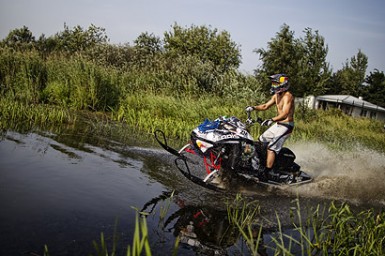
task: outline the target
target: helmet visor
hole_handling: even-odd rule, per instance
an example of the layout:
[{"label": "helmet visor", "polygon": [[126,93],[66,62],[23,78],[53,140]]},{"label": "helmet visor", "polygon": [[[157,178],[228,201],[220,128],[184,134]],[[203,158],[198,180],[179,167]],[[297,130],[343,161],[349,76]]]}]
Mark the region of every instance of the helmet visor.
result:
[{"label": "helmet visor", "polygon": [[274,88],[279,88],[279,87],[281,84],[282,83],[276,82],[273,81],[271,87]]}]

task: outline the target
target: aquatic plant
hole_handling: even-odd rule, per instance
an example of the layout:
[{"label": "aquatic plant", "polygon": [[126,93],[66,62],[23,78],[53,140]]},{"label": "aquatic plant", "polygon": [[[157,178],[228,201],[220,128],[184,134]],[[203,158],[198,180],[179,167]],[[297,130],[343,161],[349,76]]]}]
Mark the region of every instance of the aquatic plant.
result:
[{"label": "aquatic plant", "polygon": [[[233,201],[227,203],[228,222],[231,227],[236,227],[247,246],[249,255],[258,255],[262,254],[270,255],[385,255],[385,212],[378,212],[372,209],[357,212],[353,212],[348,204],[344,203],[331,202],[329,207],[318,205],[314,208],[308,207],[305,212],[301,209],[299,198],[292,201],[293,205],[290,210],[291,222],[284,227],[277,212],[275,222],[264,218],[260,216],[260,207],[257,201],[245,197],[238,194]],[[149,243],[148,230],[145,216],[136,209],[135,227],[132,244],[127,247],[126,256],[143,255],[152,255],[152,249]],[[117,239],[114,234],[112,245],[107,244],[102,232],[99,242],[93,242],[97,256],[117,255]],[[179,244],[179,237],[176,237],[171,255],[177,255]],[[269,225],[269,233],[264,232],[265,225]],[[48,255],[48,247],[45,245],[45,255]],[[267,235],[270,239],[268,243],[264,241]],[[111,248],[110,253],[107,248]]]},{"label": "aquatic plant", "polygon": [[[272,243],[268,245],[261,245],[255,242],[262,239],[260,231],[257,238],[255,238],[255,233],[243,231],[245,227],[240,224],[240,220],[235,221],[240,229],[243,237],[248,244],[255,244],[261,247],[250,247],[252,254],[264,247],[272,251],[274,255],[383,255],[385,250],[385,212],[377,212],[371,209],[355,213],[351,210],[349,204],[332,202],[328,209],[319,205],[315,208],[307,208],[308,212],[304,218],[300,205],[299,199],[293,200],[295,206],[291,208],[292,223],[292,227],[282,228],[280,217],[276,213],[276,231],[271,233],[270,236]],[[244,219],[247,219],[255,214],[253,212]]]},{"label": "aquatic plant", "polygon": [[[150,246],[149,242],[148,231],[147,223],[145,217],[140,214],[136,208],[135,223],[135,228],[133,234],[133,239],[131,244],[127,246],[126,255],[129,256],[138,256],[144,254],[148,256],[152,255]],[[113,256],[117,254],[117,232],[115,228],[114,235],[112,243],[110,253],[109,250],[109,246],[106,241],[103,232],[100,235],[100,242],[93,241],[93,245],[97,256],[106,256],[110,255]]]},{"label": "aquatic plant", "polygon": [[259,255],[260,244],[262,236],[262,226],[258,226],[260,227],[256,229],[255,220],[260,212],[260,207],[256,201],[248,202],[246,198],[243,197],[239,194],[237,194],[234,202],[227,204],[227,210],[229,222],[233,225],[237,227],[241,235],[245,240],[250,251],[252,255]]}]

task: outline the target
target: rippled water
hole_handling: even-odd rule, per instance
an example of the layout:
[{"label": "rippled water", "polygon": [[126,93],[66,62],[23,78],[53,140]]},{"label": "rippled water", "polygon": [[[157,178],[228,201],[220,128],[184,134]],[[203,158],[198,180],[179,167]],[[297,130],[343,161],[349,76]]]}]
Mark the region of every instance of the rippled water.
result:
[{"label": "rippled water", "polygon": [[88,254],[92,245],[92,240],[98,240],[101,232],[112,232],[116,218],[128,230],[132,229],[132,221],[134,213],[131,207],[139,207],[150,198],[157,196],[165,187],[151,178],[146,172],[147,166],[143,160],[132,158],[110,150],[104,149],[85,143],[74,141],[76,148],[69,146],[64,143],[69,137],[58,138],[54,135],[50,134],[39,135],[34,133],[24,135],[12,132],[7,132],[4,139],[0,143],[0,191],[0,216],[1,244],[0,249],[1,255],[11,255],[27,253],[36,251],[41,252],[42,245],[47,244],[52,255],[65,254]]},{"label": "rippled water", "polygon": [[[194,231],[198,236],[193,246],[180,246],[178,255],[195,255],[194,247],[207,254],[229,252],[234,254],[245,253],[245,249],[236,232],[229,233],[226,224],[226,202],[234,200],[234,194],[222,194],[199,187],[183,177],[177,170],[173,164],[174,157],[159,148],[141,147],[137,145],[126,145],[90,134],[63,133],[33,132],[26,134],[8,131],[3,133],[0,145],[0,255],[43,255],[43,247],[47,244],[50,255],[87,255],[95,252],[91,241],[99,241],[101,232],[105,235],[108,243],[112,244],[114,234],[119,238],[117,243],[121,253],[131,243],[136,209],[148,212],[147,220],[150,234],[150,241],[154,255],[171,255],[174,244],[175,236],[192,222],[200,229]],[[308,207],[334,199],[350,201],[360,207],[383,207],[385,199],[383,182],[385,173],[384,157],[375,152],[364,152],[348,155],[337,155],[318,145],[305,145],[297,144],[292,149],[296,152],[299,163],[315,176],[315,182],[297,188],[281,189],[253,189],[246,191],[251,200],[259,200],[263,217],[271,219],[273,224],[277,212],[282,219],[283,226],[289,219],[289,210],[293,203],[293,199],[299,196],[303,204]],[[310,154],[309,147],[318,154]],[[359,170],[357,166],[367,160]]]}]

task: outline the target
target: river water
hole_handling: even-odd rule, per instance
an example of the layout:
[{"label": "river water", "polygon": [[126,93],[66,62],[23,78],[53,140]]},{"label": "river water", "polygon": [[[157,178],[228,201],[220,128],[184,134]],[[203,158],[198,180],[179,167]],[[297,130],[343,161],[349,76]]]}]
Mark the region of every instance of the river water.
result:
[{"label": "river water", "polygon": [[[226,221],[226,203],[234,201],[235,195],[211,191],[194,184],[179,173],[173,163],[175,157],[155,146],[141,146],[136,142],[126,145],[94,134],[58,133],[39,131],[24,133],[6,131],[1,134],[0,147],[0,255],[43,255],[46,244],[50,255],[97,255],[92,241],[100,242],[101,232],[110,247],[115,240],[119,254],[124,254],[128,244],[132,243],[137,210],[147,212],[148,232],[153,255],[171,255],[177,235],[192,223],[198,238],[182,242],[178,249],[178,255],[196,255],[197,251],[205,255],[247,255],[248,251],[239,234],[229,228]],[[299,198],[302,206],[311,207],[320,204],[327,204],[332,200],[347,201],[359,209],[385,207],[385,190],[383,184],[385,173],[385,161],[383,155],[375,152],[363,151],[340,154],[330,151],[320,144],[293,144],[291,148],[297,155],[298,163],[315,177],[315,181],[297,188],[281,189],[260,189],[242,191],[249,200],[257,200],[261,208],[261,216],[272,221],[264,227],[264,242],[269,243],[269,230],[274,229],[277,214],[284,226],[290,223],[290,210],[293,206],[294,199]]]}]

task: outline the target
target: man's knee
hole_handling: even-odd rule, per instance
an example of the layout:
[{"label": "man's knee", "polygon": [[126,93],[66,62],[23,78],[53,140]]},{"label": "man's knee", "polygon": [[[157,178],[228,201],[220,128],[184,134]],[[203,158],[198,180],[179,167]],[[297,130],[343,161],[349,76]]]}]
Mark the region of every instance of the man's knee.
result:
[{"label": "man's knee", "polygon": [[268,148],[267,149],[267,154],[275,157],[276,155],[277,154],[275,150]]}]

